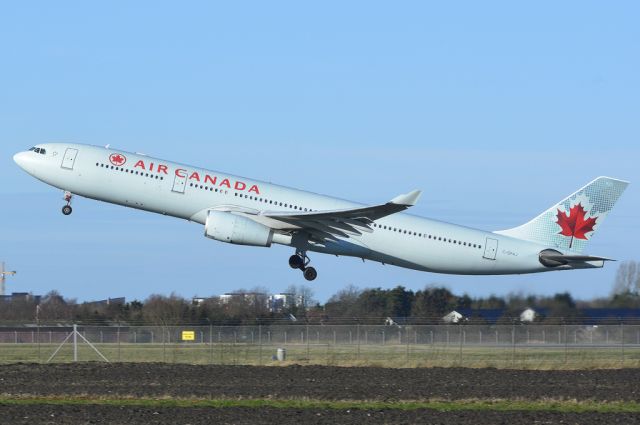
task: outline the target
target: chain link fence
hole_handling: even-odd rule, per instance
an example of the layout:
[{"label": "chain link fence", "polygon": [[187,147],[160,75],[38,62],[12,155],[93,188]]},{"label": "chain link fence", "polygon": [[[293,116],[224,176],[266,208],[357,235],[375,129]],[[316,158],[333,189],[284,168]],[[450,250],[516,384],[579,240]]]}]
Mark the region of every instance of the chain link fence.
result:
[{"label": "chain link fence", "polygon": [[[440,366],[547,368],[574,368],[640,366],[640,325],[517,325],[417,325],[395,326],[353,325],[165,326],[77,326],[78,332],[110,362],[161,362],[203,364],[262,365],[277,364],[368,365],[397,367]],[[75,358],[70,336],[73,327],[38,327],[0,327],[0,362],[69,362]],[[90,346],[79,337],[74,353],[80,361],[104,361]],[[284,361],[276,359],[278,349],[286,356]],[[49,358],[58,349],[57,355]]]}]

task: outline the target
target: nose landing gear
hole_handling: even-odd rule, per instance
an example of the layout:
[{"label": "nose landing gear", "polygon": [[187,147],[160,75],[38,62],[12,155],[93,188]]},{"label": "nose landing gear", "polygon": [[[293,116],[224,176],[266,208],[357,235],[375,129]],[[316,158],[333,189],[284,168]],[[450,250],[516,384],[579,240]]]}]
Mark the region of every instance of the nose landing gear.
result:
[{"label": "nose landing gear", "polygon": [[69,192],[67,190],[64,194],[64,199],[67,203],[66,205],[62,207],[62,213],[67,216],[71,214],[72,212],[72,207],[70,206],[71,200],[73,195]]},{"label": "nose landing gear", "polygon": [[307,266],[310,262],[310,258],[306,255],[306,251],[297,250],[296,253],[289,258],[289,265],[291,268],[298,269],[302,270],[304,278],[309,281],[313,281],[317,276],[317,272],[314,267]]}]

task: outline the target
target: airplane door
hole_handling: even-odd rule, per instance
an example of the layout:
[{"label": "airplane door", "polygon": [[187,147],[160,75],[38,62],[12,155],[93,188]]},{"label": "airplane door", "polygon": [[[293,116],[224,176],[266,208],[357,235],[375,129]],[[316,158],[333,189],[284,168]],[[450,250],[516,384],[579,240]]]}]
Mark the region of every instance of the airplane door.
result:
[{"label": "airplane door", "polygon": [[186,192],[185,191],[187,177],[186,174],[182,176],[176,174],[175,177],[172,189],[173,192],[182,193]]},{"label": "airplane door", "polygon": [[73,169],[78,150],[73,148],[67,148],[63,157],[61,166],[62,168],[71,170]]},{"label": "airplane door", "polygon": [[498,246],[498,240],[496,239],[486,237],[485,250],[483,255],[483,258],[491,260],[495,260]]}]

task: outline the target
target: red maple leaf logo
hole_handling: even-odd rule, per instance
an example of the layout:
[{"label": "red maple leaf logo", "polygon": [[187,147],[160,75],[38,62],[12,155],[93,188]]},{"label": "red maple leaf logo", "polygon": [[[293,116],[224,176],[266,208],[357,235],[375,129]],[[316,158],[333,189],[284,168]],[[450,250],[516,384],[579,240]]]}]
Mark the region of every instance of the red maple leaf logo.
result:
[{"label": "red maple leaf logo", "polygon": [[580,203],[579,203],[570,208],[568,216],[558,208],[557,219],[557,223],[561,228],[560,234],[571,237],[569,248],[571,249],[574,237],[575,238],[587,240],[586,233],[593,231],[593,228],[597,221],[597,217],[590,217],[585,219],[586,212]]},{"label": "red maple leaf logo", "polygon": [[115,154],[111,154],[109,158],[111,163],[116,166],[120,166],[124,164],[126,162],[126,158],[125,156],[120,154],[114,153]]}]

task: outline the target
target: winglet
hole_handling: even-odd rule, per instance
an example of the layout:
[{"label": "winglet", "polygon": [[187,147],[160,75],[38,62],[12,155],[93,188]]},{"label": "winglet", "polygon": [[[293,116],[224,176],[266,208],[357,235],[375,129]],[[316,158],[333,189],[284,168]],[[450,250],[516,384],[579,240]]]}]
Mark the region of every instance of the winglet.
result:
[{"label": "winglet", "polygon": [[407,194],[403,194],[396,197],[392,199],[389,203],[410,206],[414,206],[417,202],[421,195],[421,190],[415,190]]}]

